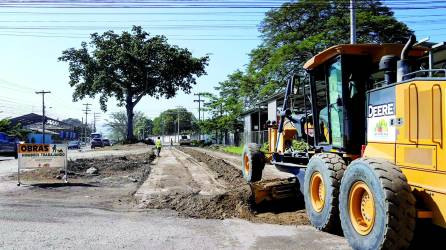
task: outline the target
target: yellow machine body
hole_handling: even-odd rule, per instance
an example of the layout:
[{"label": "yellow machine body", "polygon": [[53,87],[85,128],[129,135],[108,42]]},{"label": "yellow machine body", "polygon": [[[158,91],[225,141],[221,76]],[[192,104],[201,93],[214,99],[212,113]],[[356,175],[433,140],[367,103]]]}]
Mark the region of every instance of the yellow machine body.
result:
[{"label": "yellow machine body", "polygon": [[[278,135],[278,131],[277,127],[272,127],[268,128],[268,136],[269,152],[279,152],[282,153],[286,151],[287,147],[287,143],[291,143],[295,136],[297,132],[296,128],[291,124],[293,123],[286,123],[284,126],[283,132]],[[276,145],[278,137],[279,135],[279,143],[276,151]]]},{"label": "yellow machine body", "polygon": [[[415,196],[422,209],[418,213],[418,217],[422,218],[431,217],[434,224],[446,228],[446,149],[444,143],[445,139],[444,130],[446,126],[445,102],[446,92],[446,81],[425,78],[420,80],[407,81],[393,86],[395,95],[394,115],[386,120],[388,134],[394,134],[394,140],[372,139],[368,135],[368,141],[364,153],[365,157],[385,159],[400,167],[407,178]],[[369,122],[368,133],[378,133],[382,128],[373,127]]]}]

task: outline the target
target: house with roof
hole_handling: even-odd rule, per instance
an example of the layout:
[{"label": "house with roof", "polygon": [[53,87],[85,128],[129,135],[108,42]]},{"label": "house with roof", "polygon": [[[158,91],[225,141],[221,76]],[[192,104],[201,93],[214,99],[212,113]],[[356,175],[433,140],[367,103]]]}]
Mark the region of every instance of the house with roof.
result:
[{"label": "house with roof", "polygon": [[[49,117],[45,117],[45,143],[62,143],[71,140],[78,140],[79,138],[78,128],[70,124]],[[26,129],[33,131],[28,135],[27,142],[32,143],[43,143],[43,125],[42,127],[43,116],[33,113],[22,115],[23,116],[15,117],[10,119],[13,125],[20,124]]]}]

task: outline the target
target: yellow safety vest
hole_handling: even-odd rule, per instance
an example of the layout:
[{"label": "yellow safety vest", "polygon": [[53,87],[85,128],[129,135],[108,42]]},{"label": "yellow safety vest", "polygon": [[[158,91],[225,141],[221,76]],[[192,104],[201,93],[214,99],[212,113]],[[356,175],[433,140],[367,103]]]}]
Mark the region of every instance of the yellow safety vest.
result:
[{"label": "yellow safety vest", "polygon": [[155,145],[157,148],[161,148],[162,147],[161,140],[159,139],[157,139],[155,143]]}]

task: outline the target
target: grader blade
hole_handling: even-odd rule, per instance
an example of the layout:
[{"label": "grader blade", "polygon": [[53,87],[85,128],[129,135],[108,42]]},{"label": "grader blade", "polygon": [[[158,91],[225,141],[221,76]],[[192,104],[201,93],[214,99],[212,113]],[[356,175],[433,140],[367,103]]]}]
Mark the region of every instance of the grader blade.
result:
[{"label": "grader blade", "polygon": [[266,180],[250,183],[251,190],[255,203],[258,204],[264,201],[268,201],[279,200],[288,198],[297,197],[301,195],[299,189],[299,183],[295,177],[293,177],[286,179],[280,179]]}]

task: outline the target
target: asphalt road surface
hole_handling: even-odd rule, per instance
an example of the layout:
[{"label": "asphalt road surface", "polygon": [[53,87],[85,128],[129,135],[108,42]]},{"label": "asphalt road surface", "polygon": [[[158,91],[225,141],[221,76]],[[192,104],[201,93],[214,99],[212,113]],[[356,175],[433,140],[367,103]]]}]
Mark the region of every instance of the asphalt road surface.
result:
[{"label": "asphalt road surface", "polygon": [[60,204],[17,203],[13,201],[1,201],[0,210],[0,248],[15,249],[113,249],[121,248],[130,249],[275,249],[349,249],[342,238],[318,232],[309,226],[286,226],[263,224],[255,224],[240,220],[213,220],[181,218],[169,211],[153,210],[136,212],[122,211],[113,211],[77,206],[68,207]]}]

